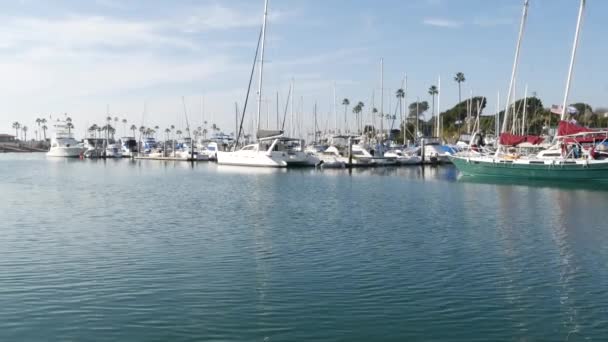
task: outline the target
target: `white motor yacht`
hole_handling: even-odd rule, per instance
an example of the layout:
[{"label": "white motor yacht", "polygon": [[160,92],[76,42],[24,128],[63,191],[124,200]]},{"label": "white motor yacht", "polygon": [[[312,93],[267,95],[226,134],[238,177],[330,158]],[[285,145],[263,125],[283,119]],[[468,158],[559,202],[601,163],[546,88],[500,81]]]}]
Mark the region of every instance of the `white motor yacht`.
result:
[{"label": "white motor yacht", "polygon": [[124,157],[134,157],[137,155],[138,149],[138,145],[137,140],[133,137],[122,137],[120,140],[122,155]]},{"label": "white motor yacht", "polygon": [[325,148],[321,151],[315,153],[316,157],[320,160],[320,166],[323,168],[343,168],[348,164],[348,159],[340,155],[338,149],[334,146],[330,146]]},{"label": "white motor yacht", "polygon": [[307,154],[303,151],[294,149],[291,143],[297,140],[283,137],[282,131],[260,131],[258,134],[258,142],[245,146],[239,150],[230,152],[217,151],[217,160],[218,164],[225,165],[252,166],[267,167],[310,166],[311,160]]},{"label": "white motor yacht", "polygon": [[146,154],[150,153],[155,149],[157,148],[157,144],[155,139],[152,137],[147,137],[142,140],[142,152]]},{"label": "white motor yacht", "polygon": [[84,149],[83,157],[88,158],[98,158],[102,157],[104,149],[104,143],[105,139],[99,138],[85,138],[83,143]]},{"label": "white motor yacht", "polygon": [[399,149],[393,149],[385,152],[384,156],[391,159],[395,160],[396,164],[401,165],[416,165],[421,164],[422,158],[416,155],[410,155],[405,153]]},{"label": "white motor yacht", "polygon": [[200,153],[201,155],[205,155],[209,161],[217,161],[218,143],[216,142],[211,141],[206,144],[207,145],[203,144],[203,147]]},{"label": "white motor yacht", "polygon": [[58,119],[54,125],[55,131],[54,135],[51,140],[51,146],[49,152],[45,155],[52,157],[79,157],[84,150],[84,148],[72,135],[70,126],[68,128],[68,122],[64,121]]},{"label": "white motor yacht", "polygon": [[105,158],[122,158],[123,154],[122,153],[122,148],[120,144],[116,143],[111,143],[106,146],[105,151]]}]

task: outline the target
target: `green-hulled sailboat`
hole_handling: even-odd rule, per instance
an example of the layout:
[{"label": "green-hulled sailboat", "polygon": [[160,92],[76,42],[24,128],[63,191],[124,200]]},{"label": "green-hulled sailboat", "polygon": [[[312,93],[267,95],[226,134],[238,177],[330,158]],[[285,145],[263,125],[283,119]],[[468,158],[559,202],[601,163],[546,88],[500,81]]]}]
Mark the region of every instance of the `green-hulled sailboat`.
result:
[{"label": "green-hulled sailboat", "polygon": [[[533,156],[522,157],[504,150],[500,143],[496,153],[486,154],[470,151],[449,157],[454,164],[465,176],[557,180],[570,181],[582,180],[597,181],[608,181],[608,155],[596,152],[596,146],[603,146],[608,139],[608,131],[592,131],[579,126],[573,125],[565,121],[567,103],[582,17],[585,5],[585,0],[581,0],[578,16],[577,23],[561,115],[560,127],[556,142],[552,147]],[[510,102],[519,56],[519,50],[527,16],[528,0],[525,0],[509,90],[502,129],[501,140],[503,135],[509,135],[506,130],[510,108]],[[587,144],[586,151],[582,144]]]}]

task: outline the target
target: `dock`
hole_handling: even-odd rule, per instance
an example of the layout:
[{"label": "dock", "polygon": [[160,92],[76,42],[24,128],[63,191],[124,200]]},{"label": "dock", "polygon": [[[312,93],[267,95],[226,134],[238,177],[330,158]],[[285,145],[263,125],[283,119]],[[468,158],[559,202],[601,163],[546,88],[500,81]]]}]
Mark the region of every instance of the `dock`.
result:
[{"label": "dock", "polygon": [[171,161],[177,161],[198,162],[204,162],[209,161],[208,159],[188,158],[170,157],[172,156],[164,157],[159,157],[141,156],[137,156],[133,159],[140,160],[150,160]]}]

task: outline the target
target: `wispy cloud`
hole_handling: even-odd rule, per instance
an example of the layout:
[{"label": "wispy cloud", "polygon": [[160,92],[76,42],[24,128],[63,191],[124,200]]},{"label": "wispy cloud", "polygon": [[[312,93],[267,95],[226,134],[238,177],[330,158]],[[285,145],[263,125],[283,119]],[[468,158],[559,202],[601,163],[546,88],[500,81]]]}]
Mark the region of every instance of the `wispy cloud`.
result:
[{"label": "wispy cloud", "polygon": [[461,22],[448,19],[440,18],[426,18],[423,20],[423,24],[430,26],[445,28],[458,28],[462,26]]}]

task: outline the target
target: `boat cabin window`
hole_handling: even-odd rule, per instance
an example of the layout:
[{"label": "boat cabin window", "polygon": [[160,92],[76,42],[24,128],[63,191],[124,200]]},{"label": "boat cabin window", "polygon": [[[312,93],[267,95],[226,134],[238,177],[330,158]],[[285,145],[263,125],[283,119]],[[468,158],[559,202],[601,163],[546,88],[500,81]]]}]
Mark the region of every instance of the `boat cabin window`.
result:
[{"label": "boat cabin window", "polygon": [[352,154],[355,156],[364,156],[364,153],[361,151],[352,151]]},{"label": "boat cabin window", "polygon": [[250,146],[246,146],[242,148],[243,151],[250,150],[254,150],[255,146],[251,145]]}]

